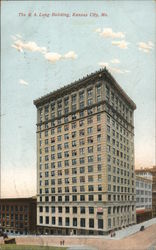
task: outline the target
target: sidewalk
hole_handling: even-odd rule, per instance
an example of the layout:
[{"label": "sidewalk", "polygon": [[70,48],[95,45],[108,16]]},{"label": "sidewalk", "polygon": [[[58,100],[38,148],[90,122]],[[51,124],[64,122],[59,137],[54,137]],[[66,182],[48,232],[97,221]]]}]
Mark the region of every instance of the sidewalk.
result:
[{"label": "sidewalk", "polygon": [[156,224],[156,218],[154,218],[152,219],[139,224],[134,225],[129,227],[115,232],[116,234],[116,236],[112,238],[110,237],[112,239],[122,239],[129,236],[134,234],[139,231],[140,231],[141,226],[143,225],[146,231],[146,228],[154,224]]}]

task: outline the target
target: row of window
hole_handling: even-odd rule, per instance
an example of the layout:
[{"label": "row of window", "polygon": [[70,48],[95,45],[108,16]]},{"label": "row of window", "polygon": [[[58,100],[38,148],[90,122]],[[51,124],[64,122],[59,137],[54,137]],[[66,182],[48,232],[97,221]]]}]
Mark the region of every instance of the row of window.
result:
[{"label": "row of window", "polygon": [[[47,104],[44,108],[44,112],[45,114],[49,112],[49,108],[51,109],[50,112],[54,111],[56,106],[57,106],[57,109],[61,109],[63,106],[63,102],[65,107],[69,105],[69,104],[73,104],[72,105],[76,103],[78,98],[79,100],[79,102],[84,101],[85,98],[89,99],[93,97],[93,88],[89,88],[91,89],[86,90],[86,97],[85,95],[85,91],[83,90],[80,91],[78,96],[77,93],[73,94],[70,96],[66,96],[62,99],[58,99],[57,101],[53,101],[51,104]],[[97,86],[96,88],[96,92],[97,96],[101,95],[101,86]],[[43,108],[40,108],[39,111],[40,115],[44,114],[43,113]]]},{"label": "row of window", "polygon": [[142,181],[137,181],[136,179],[136,187],[145,188],[146,189],[150,189],[151,191],[152,187],[152,183],[150,184],[148,184]]},{"label": "row of window", "polygon": [[[66,113],[62,113],[64,112],[58,110],[57,115],[56,117],[55,114],[56,113],[51,113],[51,115],[49,118],[49,113],[45,114],[44,119],[42,115],[39,116],[39,122],[42,123],[44,121],[47,123],[49,120],[52,120],[51,125],[53,128],[56,124],[56,119],[57,121],[57,125],[60,125],[62,122],[62,118],[60,117],[64,114],[65,114],[64,121],[64,123],[68,123],[70,121],[69,110],[70,109],[65,109]],[[74,106],[74,110],[72,110],[71,121],[73,121],[77,119],[77,118],[81,118],[80,119],[85,117],[85,115],[91,115],[97,112],[101,111],[101,106],[97,106],[97,110],[95,112],[95,107],[86,108],[88,109],[86,110],[82,110],[78,112],[77,113],[76,106]],[[100,121],[100,114],[98,114],[97,117],[97,121]]]},{"label": "row of window", "polygon": [[112,133],[113,136],[115,136],[115,133],[119,134],[123,136],[126,136],[128,138],[130,134],[127,130],[117,123],[115,120],[111,119],[109,115],[107,115],[107,131],[108,133]]},{"label": "row of window", "polygon": [[64,213],[69,213],[73,212],[71,213],[76,214],[78,213],[78,210],[81,214],[85,214],[88,211],[89,214],[94,214],[94,209],[95,211],[94,207],[88,207],[86,210],[86,207],[82,206],[80,208],[76,207],[71,207],[73,208],[67,207],[64,208],[60,206],[58,207],[52,206],[50,211],[50,207],[49,206],[45,206],[43,209],[43,206],[39,206],[39,212],[43,212],[45,209],[45,212],[57,213],[55,212],[58,211],[58,213],[63,213],[64,210],[66,212]]},{"label": "row of window", "polygon": [[[102,191],[102,185],[100,184],[96,185],[98,186],[92,185],[88,185],[87,187],[83,186],[75,186],[69,187],[69,186],[62,188],[64,187],[57,187],[59,188],[52,187],[50,190],[47,186],[44,190],[45,190],[45,194],[48,194],[51,190],[51,193],[59,193],[80,192],[87,192],[85,191],[91,192],[98,191]],[[130,192],[134,193],[134,188],[132,188],[125,186],[119,186],[108,184],[108,192],[112,192],[125,193],[130,193]],[[43,192],[43,190],[41,187],[40,189],[40,194],[44,193]]]},{"label": "row of window", "polygon": [[[44,172],[46,173],[40,172],[40,178],[45,177],[55,176],[70,175],[70,174],[74,175],[79,173],[81,174],[87,172],[88,170],[88,173],[91,173],[95,171],[95,172],[99,171],[97,172],[101,172],[102,168],[102,165],[100,164],[98,164],[95,169],[95,165],[93,168],[93,165],[88,166],[88,168],[83,167],[85,166],[78,168],[80,169],[76,168],[72,168],[71,170],[69,169],[61,170],[57,170],[56,171],[54,170],[50,172],[48,171]],[[86,170],[87,168],[87,171]]]},{"label": "row of window", "polygon": [[[73,149],[75,150],[71,150],[72,157],[73,156],[74,156],[78,154],[79,151],[79,155],[84,155],[86,150],[87,153],[94,153],[92,152],[96,151],[100,152],[101,150],[101,144],[98,144],[96,148],[92,146],[90,146],[86,148],[82,147],[83,148],[79,148],[79,150]],[[55,149],[57,148],[58,151],[63,149],[67,150],[69,147],[69,143],[67,142],[65,143],[64,144],[64,148],[62,148],[62,144],[58,144],[57,147],[54,146],[56,145],[51,146],[51,151],[54,152],[55,152]],[[50,149],[50,147],[45,147],[44,149],[45,153],[48,153]],[[64,156],[68,154],[69,156],[69,151],[64,151]],[[40,149],[40,154],[42,154],[42,149]],[[95,150],[96,149],[98,150]]]},{"label": "row of window", "polygon": [[[56,223],[56,217],[52,217],[50,223],[50,219],[49,216],[45,216],[45,224],[50,225],[48,224],[55,225],[62,226],[63,224],[63,220],[64,218],[60,217],[58,217],[58,221]],[[72,219],[69,217],[65,217],[65,221],[65,226],[70,226],[77,227],[78,225],[78,218],[74,218]],[[85,218],[81,218],[79,219],[80,223],[80,227],[86,227],[86,223],[87,219]],[[89,228],[94,228],[94,220],[93,218],[89,218],[88,221]],[[103,229],[104,223],[103,224],[103,219],[98,219],[98,227],[99,229]],[[42,224],[43,224],[43,216],[40,216],[39,219],[39,223]],[[72,223],[69,222],[72,221]]]},{"label": "row of window", "polygon": [[[83,129],[82,129],[78,131],[74,131],[71,133],[71,137],[74,138],[79,135],[79,136],[83,136],[85,135],[85,131],[88,135],[93,134],[94,131],[96,133],[101,131],[101,124],[99,124],[98,126],[97,124],[96,131],[93,130],[96,130],[92,128],[94,127],[88,127],[86,130],[86,131]],[[57,133],[62,133],[62,127],[60,126],[58,127],[57,128]],[[44,133],[45,137],[46,135],[47,137],[50,130],[45,130]],[[69,134],[65,134],[64,137],[65,141],[67,139],[69,139]],[[54,129],[51,129],[51,133],[52,135],[56,133],[53,132]],[[67,131],[66,129],[65,132]],[[41,131],[40,133],[42,133]]]},{"label": "row of window", "polygon": [[4,205],[0,205],[0,212],[1,210],[3,211],[7,210],[5,211],[16,211],[23,212],[23,211],[27,212],[28,210],[28,206],[27,205],[23,206],[19,206],[15,205],[15,206]]},{"label": "row of window", "polygon": [[[95,142],[101,142],[101,134],[98,134],[97,137],[97,141],[94,136],[94,139],[93,136],[87,137],[87,143],[90,144],[94,142],[95,139]],[[45,142],[45,146],[46,145],[50,143],[55,143],[57,142],[55,141],[60,142],[62,141],[62,137],[61,135],[57,137],[57,141],[55,137],[51,138],[51,140],[45,139],[44,144]],[[85,144],[85,138],[81,138],[83,139],[79,139],[79,142],[78,140],[74,140],[71,142],[71,146],[74,147],[76,147],[78,143],[78,141],[80,146]],[[69,136],[67,133],[64,138],[66,138],[63,140],[69,140]],[[40,146],[42,145],[42,141],[40,139]]]},{"label": "row of window", "polygon": [[3,213],[1,214],[0,212],[0,219],[3,218],[9,220],[27,220],[28,219],[28,215],[26,213],[25,215],[21,214],[14,214],[8,215],[10,214],[7,215]]},{"label": "row of window", "polygon": [[151,203],[152,202],[152,198],[147,198],[139,197],[141,198],[137,197],[136,198],[136,202],[139,203],[139,202],[144,203],[145,202],[146,203],[150,202]]},{"label": "row of window", "polygon": [[24,224],[20,222],[19,223],[15,222],[3,221],[1,223],[2,227],[6,227],[6,226],[10,227],[14,227],[20,229],[21,227],[21,229],[25,228],[26,231],[28,226],[28,225],[29,224],[25,223]]},{"label": "row of window", "polygon": [[[114,171],[112,172],[115,174],[120,174],[121,171],[121,175],[125,174],[123,175],[126,176],[125,173],[125,169],[123,173],[123,171],[122,169],[120,170],[120,168],[123,168],[123,167],[129,169],[129,163],[123,162],[125,161],[120,161],[118,158],[117,161],[115,157],[113,157],[112,163],[115,164],[121,167],[111,166],[112,165],[108,164],[108,172]],[[73,166],[72,163],[74,163],[74,165],[76,165],[75,158],[73,162],[71,160],[71,162],[68,160],[63,161],[65,162],[59,161],[57,163],[53,161],[53,162],[50,163],[52,164],[46,163],[43,165],[41,162],[39,165],[39,169],[42,170],[43,166],[47,171],[49,168],[49,164],[51,167],[51,169],[54,169],[58,167],[58,168],[62,168],[64,162],[64,166],[66,167]],[[86,167],[82,166],[81,165],[80,170],[79,172],[77,167],[77,172],[83,173],[85,172],[85,168]],[[101,164],[98,163],[97,167],[97,171],[101,171],[102,167]],[[64,173],[68,175],[69,171],[70,170],[64,170],[67,171]],[[127,176],[129,176],[129,172],[127,170]],[[134,177],[134,173],[132,173],[132,178]],[[53,172],[51,172],[51,177],[53,174]],[[133,164],[132,166],[132,171],[133,169]],[[95,170],[95,166],[94,164],[94,168]]]},{"label": "row of window", "polygon": [[132,118],[132,110],[130,110],[128,106],[125,104],[126,103],[122,101],[114,91],[107,86],[106,87],[106,97],[107,101],[111,103],[113,107],[119,111],[123,116],[128,119],[128,115],[130,118],[131,120]]},{"label": "row of window", "polygon": [[[94,162],[96,160],[97,162],[101,162],[101,155],[97,155],[96,159],[95,160],[93,155],[87,157],[87,162],[90,163]],[[84,164],[85,162],[85,157],[81,157],[78,159],[72,159],[71,162],[72,160],[72,165],[80,164]],[[55,160],[56,155],[58,160],[59,159],[63,158],[63,156],[62,152],[58,152],[60,153],[57,153],[57,155],[53,154],[51,154],[51,160]],[[69,151],[65,151],[64,154],[64,158],[68,158],[70,155],[69,156]],[[45,161],[49,161],[49,155],[45,155],[45,158],[44,156]],[[75,157],[76,152],[74,151],[72,155],[72,157]],[[42,156],[40,156],[40,162],[42,162]],[[109,160],[108,162],[110,162]]]},{"label": "row of window", "polygon": [[[94,180],[102,181],[102,176],[101,174],[96,176],[95,175],[93,176],[94,175],[84,176],[76,177],[68,178],[70,177],[65,178],[51,179],[51,185],[55,185],[57,183],[59,185],[60,185],[64,182],[65,184],[74,183],[79,183],[77,182],[83,183],[87,181],[90,182],[96,181]],[[44,181],[45,186],[50,185],[50,180],[49,179],[47,180]]]},{"label": "row of window", "polygon": [[[72,124],[66,123],[69,122],[69,118],[67,117],[64,118],[65,122],[66,121],[64,125],[64,131],[67,131],[72,130],[77,128],[79,124],[79,127],[83,127],[85,124],[86,121],[88,125],[89,125],[93,123],[93,116],[88,116],[90,117],[86,117],[86,119],[82,119],[78,122],[79,121],[74,121],[70,123]],[[49,122],[45,122],[45,124],[42,124],[38,125],[38,131],[42,131],[40,130],[51,128],[51,133],[52,135],[56,133],[58,130],[58,132],[63,129],[63,125],[61,125],[62,121],[62,119],[58,119],[57,121],[57,125],[56,123],[55,125],[56,121],[55,122],[53,121]],[[100,113],[97,117],[96,115],[96,120],[100,121],[101,120]],[[98,107],[98,111],[102,110],[100,109],[102,108]],[[55,127],[56,124],[59,128]],[[83,114],[82,112],[81,116]]]},{"label": "row of window", "polygon": [[[66,207],[59,206],[57,207],[53,206],[51,207],[47,206],[43,207],[44,206],[39,206],[39,212],[41,213],[45,211],[47,213],[51,212],[52,213],[57,213],[55,212],[62,213],[67,213],[78,214],[76,213],[84,214],[88,213],[89,214],[94,214],[96,209],[97,216],[98,215],[103,215],[103,208],[100,207],[100,208],[89,207],[81,206],[79,208],[77,207],[70,207],[66,206]],[[109,207],[107,208],[108,214],[117,213],[130,212],[130,210],[134,211],[134,206],[125,206],[117,207],[113,206],[115,207]]]},{"label": "row of window", "polygon": [[[51,122],[51,124],[47,122],[46,121],[45,125],[42,124],[38,125],[38,129],[41,130],[45,128],[46,129],[48,129],[49,128],[49,124],[51,128],[52,125],[51,132],[52,135],[56,133],[57,131],[58,133],[62,131],[64,127],[64,131],[67,131],[72,130],[77,128],[79,124],[79,127],[83,127],[85,124],[86,121],[88,125],[92,124],[93,122],[93,116],[90,117],[88,117],[87,119],[82,119],[78,122],[73,122],[70,124],[60,125],[60,121],[58,120],[59,122],[58,127],[54,127],[54,122]],[[100,116],[98,116],[98,119],[100,119]]]},{"label": "row of window", "polygon": [[[111,128],[112,128],[119,132],[119,123],[122,128],[122,132],[120,133],[127,135],[125,134],[129,135],[128,134],[133,138],[133,134],[134,130],[132,124],[133,126],[133,122],[130,118],[130,120],[126,119],[127,120],[123,119],[123,117],[119,114],[118,114],[111,108],[107,106],[106,107],[106,112],[110,115],[107,115],[107,125],[111,126]],[[127,134],[128,131],[132,132]],[[125,133],[124,131],[125,129]],[[128,123],[129,122],[131,123]]]},{"label": "row of window", "polygon": [[[46,196],[44,197],[40,196],[40,202],[43,202],[45,197],[45,202],[60,202],[64,201],[67,202],[71,201],[76,202],[83,201],[102,201],[103,199],[103,198],[102,194],[95,195],[91,194],[89,195],[71,195],[71,200],[69,195],[65,195],[65,197],[61,195],[58,195],[58,197],[54,195],[50,196]],[[117,195],[113,194],[115,195],[108,194],[108,201],[113,201],[111,202],[118,201],[134,201],[134,195]],[[87,196],[87,200],[86,199]]]},{"label": "row of window", "polygon": [[150,191],[140,190],[136,190],[136,194],[139,195],[146,195],[151,196],[152,194],[152,187],[151,185]]}]

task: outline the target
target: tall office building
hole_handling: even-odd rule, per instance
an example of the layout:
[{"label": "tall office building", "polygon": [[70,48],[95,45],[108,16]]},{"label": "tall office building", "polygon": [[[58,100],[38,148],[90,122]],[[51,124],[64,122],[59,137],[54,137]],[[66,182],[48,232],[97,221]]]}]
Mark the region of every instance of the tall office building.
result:
[{"label": "tall office building", "polygon": [[34,101],[37,108],[37,213],[37,224],[40,231],[52,234],[107,234],[111,229],[116,229],[136,223],[135,196],[134,155],[134,137],[133,112],[137,106],[134,103],[122,89],[109,72],[105,68],[89,75],[73,83],[44,96]]}]

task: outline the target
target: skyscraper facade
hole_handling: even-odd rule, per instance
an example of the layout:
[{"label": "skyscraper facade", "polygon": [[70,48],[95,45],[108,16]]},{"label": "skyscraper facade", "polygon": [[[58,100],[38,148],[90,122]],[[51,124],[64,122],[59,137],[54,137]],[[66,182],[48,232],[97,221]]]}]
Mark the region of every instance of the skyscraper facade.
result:
[{"label": "skyscraper facade", "polygon": [[134,157],[134,132],[133,113],[136,108],[135,104],[122,89],[110,73],[105,68],[89,75],[73,83],[35,100],[34,103],[37,109],[37,224],[40,231],[52,234],[106,234],[111,230],[134,224],[136,223],[135,192]]}]

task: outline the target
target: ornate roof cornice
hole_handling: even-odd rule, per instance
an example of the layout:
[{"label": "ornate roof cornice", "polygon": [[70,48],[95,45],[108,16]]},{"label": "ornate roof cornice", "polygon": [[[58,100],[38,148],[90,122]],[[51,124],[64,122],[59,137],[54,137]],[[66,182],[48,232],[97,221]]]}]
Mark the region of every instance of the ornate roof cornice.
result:
[{"label": "ornate roof cornice", "polygon": [[109,71],[106,68],[102,69],[101,69],[84,77],[61,88],[49,93],[46,95],[40,97],[33,102],[36,107],[38,107],[50,101],[51,101],[52,98],[55,99],[59,98],[66,95],[78,90],[79,89],[83,87],[87,87],[89,85],[93,84],[93,81],[97,80],[101,80],[103,79],[109,82],[120,94],[125,100],[132,108],[133,110],[136,109],[136,105],[120,86],[116,81]]}]

